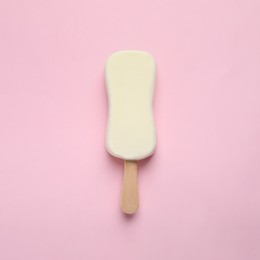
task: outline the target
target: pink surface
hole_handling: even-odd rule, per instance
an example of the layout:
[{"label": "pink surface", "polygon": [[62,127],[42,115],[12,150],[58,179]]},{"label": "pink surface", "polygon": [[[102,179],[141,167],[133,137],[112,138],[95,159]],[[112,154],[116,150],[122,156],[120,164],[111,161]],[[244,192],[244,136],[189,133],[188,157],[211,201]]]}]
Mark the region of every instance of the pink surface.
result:
[{"label": "pink surface", "polygon": [[[170,259],[189,260],[260,260],[260,103],[260,50],[260,1],[207,1],[118,0],[104,1],[1,0],[0,5],[0,242],[0,260],[117,260]],[[124,49],[139,49],[151,52],[158,62],[158,80],[155,102],[155,112],[158,134],[158,148],[156,154],[150,159],[140,163],[140,187],[141,209],[133,218],[127,218],[121,212],[119,206],[123,164],[107,154],[104,144],[107,115],[107,102],[104,84],[104,65],[109,53]]]}]

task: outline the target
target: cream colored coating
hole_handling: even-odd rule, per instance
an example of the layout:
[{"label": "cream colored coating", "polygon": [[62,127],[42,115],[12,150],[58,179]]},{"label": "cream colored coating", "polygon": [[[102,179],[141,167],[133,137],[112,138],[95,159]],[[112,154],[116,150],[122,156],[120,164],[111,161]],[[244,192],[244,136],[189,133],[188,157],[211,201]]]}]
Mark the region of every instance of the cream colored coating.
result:
[{"label": "cream colored coating", "polygon": [[113,54],[109,57],[106,66],[106,80],[109,103],[109,113],[107,135],[106,145],[109,153],[117,157],[127,160],[139,160],[148,157],[154,152],[156,145],[156,134],[152,108],[155,83],[156,69],[156,65],[154,59],[149,53],[141,51],[121,51]]}]

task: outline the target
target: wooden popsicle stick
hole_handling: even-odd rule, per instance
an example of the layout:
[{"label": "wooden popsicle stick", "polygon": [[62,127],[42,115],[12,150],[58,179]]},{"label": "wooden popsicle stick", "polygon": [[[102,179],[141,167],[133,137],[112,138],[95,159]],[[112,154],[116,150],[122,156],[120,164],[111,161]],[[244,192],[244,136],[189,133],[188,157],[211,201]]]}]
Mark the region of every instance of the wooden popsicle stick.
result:
[{"label": "wooden popsicle stick", "polygon": [[121,207],[124,213],[129,214],[133,214],[137,212],[139,205],[138,181],[138,177],[137,175],[138,171],[137,166],[137,161],[133,161],[125,160],[124,163],[124,174],[122,190],[122,196]]}]

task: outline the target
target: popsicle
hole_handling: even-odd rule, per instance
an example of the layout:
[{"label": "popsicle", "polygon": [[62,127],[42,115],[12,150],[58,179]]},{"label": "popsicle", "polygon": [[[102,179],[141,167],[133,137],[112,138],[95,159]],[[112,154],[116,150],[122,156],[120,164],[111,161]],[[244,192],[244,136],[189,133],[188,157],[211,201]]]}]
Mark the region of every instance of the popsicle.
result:
[{"label": "popsicle", "polygon": [[112,54],[108,59],[106,65],[106,84],[109,103],[108,125],[107,129],[106,144],[107,149],[110,154],[124,160],[124,174],[122,192],[121,207],[124,213],[129,214],[133,214],[138,210],[139,204],[137,165],[137,161],[152,155],[156,147],[156,132],[153,111],[153,98],[155,85],[156,71],[156,66],[155,61],[151,54],[144,51],[128,50],[130,51],[120,51]]}]

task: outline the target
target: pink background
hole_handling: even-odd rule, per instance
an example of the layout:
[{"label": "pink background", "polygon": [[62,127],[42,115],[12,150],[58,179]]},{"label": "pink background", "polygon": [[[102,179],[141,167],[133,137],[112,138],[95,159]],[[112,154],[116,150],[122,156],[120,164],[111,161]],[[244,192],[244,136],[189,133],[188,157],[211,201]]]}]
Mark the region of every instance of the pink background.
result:
[{"label": "pink background", "polygon": [[[96,1],[78,0],[0,0],[0,232],[0,260],[141,260],[145,259],[182,260],[260,260],[260,92],[260,2],[256,0],[195,0],[126,0]],[[123,166],[122,162],[107,155],[104,144],[107,115],[107,102],[104,84],[104,65],[107,58],[112,52],[123,49],[139,49],[151,52],[158,62],[158,77],[155,104],[155,115],[158,133],[158,149],[153,157],[140,163],[139,181],[141,205],[139,213],[130,219],[121,214],[119,205]]]}]

